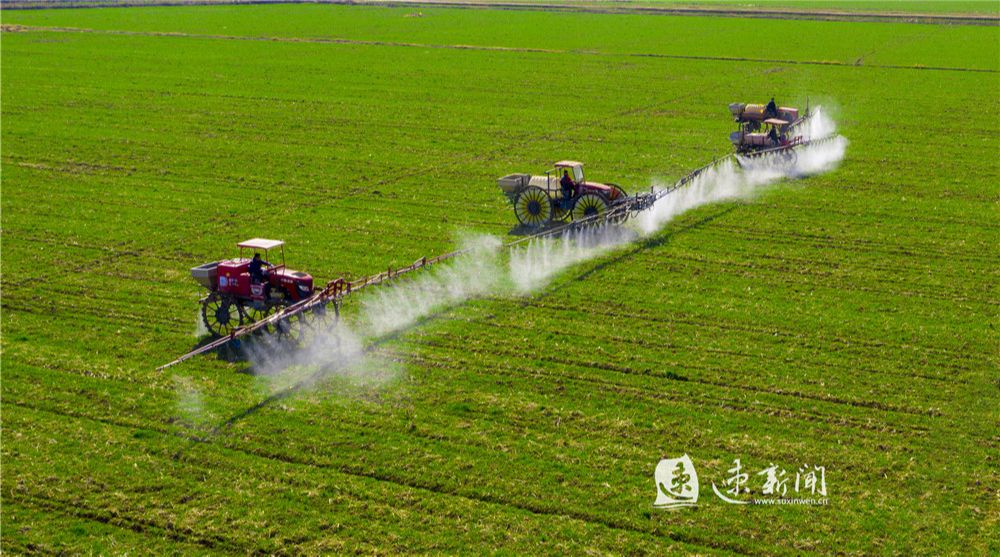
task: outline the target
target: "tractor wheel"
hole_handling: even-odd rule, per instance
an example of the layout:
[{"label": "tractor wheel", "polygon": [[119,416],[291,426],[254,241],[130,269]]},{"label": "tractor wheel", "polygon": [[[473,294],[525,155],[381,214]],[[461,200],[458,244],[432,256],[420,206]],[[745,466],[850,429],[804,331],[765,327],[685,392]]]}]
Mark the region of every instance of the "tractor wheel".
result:
[{"label": "tractor wheel", "polygon": [[243,317],[238,303],[232,296],[213,291],[202,303],[202,319],[208,330],[215,336],[219,337],[228,335],[234,330],[241,325]]},{"label": "tractor wheel", "polygon": [[553,205],[547,193],[543,190],[534,186],[530,186],[518,194],[514,202],[515,215],[520,223],[525,226],[532,227],[538,227],[547,223],[552,219],[553,213]]},{"label": "tractor wheel", "polygon": [[283,318],[272,323],[266,327],[267,332],[281,341],[296,343],[302,340],[303,332],[303,317],[302,313],[298,313]]},{"label": "tractor wheel", "polygon": [[339,321],[339,302],[335,300],[323,305],[318,305],[308,312],[301,315],[304,328],[309,330],[312,336],[309,342],[317,342],[322,344],[324,350],[339,351],[341,344],[340,333],[337,328]]},{"label": "tractor wheel", "polygon": [[251,302],[249,303],[241,303],[240,308],[246,325],[252,324],[262,320],[272,313],[272,308],[269,306],[257,307]]},{"label": "tractor wheel", "polygon": [[607,184],[618,194],[612,196],[612,200],[615,201],[626,198],[628,194],[621,187],[615,184]]},{"label": "tractor wheel", "polygon": [[318,305],[311,311],[305,315],[305,323],[318,332],[333,330],[339,321],[339,304],[336,300],[323,305]]},{"label": "tractor wheel", "polygon": [[629,211],[619,206],[627,199],[627,193],[619,186],[615,184],[608,184],[614,191],[614,199],[610,202],[619,208],[612,217],[609,218],[609,222],[613,224],[621,224],[629,219]]},{"label": "tractor wheel", "polygon": [[608,205],[607,201],[600,195],[593,193],[585,193],[578,198],[575,203],[572,210],[572,217],[573,221],[577,221],[604,214],[607,211]]},{"label": "tractor wheel", "polygon": [[558,199],[553,201],[552,202],[552,213],[551,220],[554,222],[564,222],[569,220],[571,210],[566,207],[571,207],[571,200]]}]

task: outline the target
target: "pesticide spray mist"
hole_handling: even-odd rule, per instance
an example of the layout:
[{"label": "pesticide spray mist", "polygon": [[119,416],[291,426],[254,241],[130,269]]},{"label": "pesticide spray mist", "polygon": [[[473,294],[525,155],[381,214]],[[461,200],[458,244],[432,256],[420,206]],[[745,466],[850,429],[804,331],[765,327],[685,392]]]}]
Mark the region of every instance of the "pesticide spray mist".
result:
[{"label": "pesticide spray mist", "polygon": [[[798,178],[830,171],[836,168],[844,157],[848,142],[843,136],[835,136],[836,127],[834,122],[818,106],[809,121],[805,136],[813,138],[829,138],[795,149],[796,161],[789,165],[776,164],[769,158],[754,159],[740,158],[739,164],[729,159],[697,176],[691,183],[657,201],[653,208],[641,214],[637,224],[645,235],[653,234],[675,217],[698,206],[728,200],[749,198],[761,191],[762,187],[786,178]],[[662,189],[659,185],[654,185],[654,189]]]},{"label": "pesticide spray mist", "polygon": [[741,159],[739,166],[731,159],[702,173],[689,184],[662,198],[649,210],[641,213],[635,229],[613,225],[596,226],[570,232],[558,238],[537,239],[503,252],[501,239],[489,236],[465,238],[461,243],[469,250],[467,254],[364,296],[359,316],[348,323],[342,322],[330,332],[318,335],[306,349],[282,350],[266,343],[250,345],[247,350],[258,376],[266,378],[268,390],[309,387],[321,378],[333,375],[352,378],[365,385],[378,386],[398,376],[398,367],[372,357],[371,349],[380,340],[413,326],[442,308],[487,295],[525,295],[544,287],[556,275],[569,266],[586,261],[656,232],[677,215],[701,205],[727,200],[748,198],[760,191],[762,187],[784,178],[795,178],[829,171],[837,166],[846,152],[847,139],[834,135],[836,129],[833,121],[818,107],[808,125],[807,136],[827,140],[796,149],[797,159],[793,165],[778,165]]}]

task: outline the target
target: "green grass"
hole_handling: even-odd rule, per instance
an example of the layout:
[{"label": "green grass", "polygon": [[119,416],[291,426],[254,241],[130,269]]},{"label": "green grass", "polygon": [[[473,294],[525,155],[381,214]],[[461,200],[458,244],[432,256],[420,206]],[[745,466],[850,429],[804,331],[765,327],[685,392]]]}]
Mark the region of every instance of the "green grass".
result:
[{"label": "green grass", "polygon": [[688,0],[648,0],[649,4],[674,4],[681,6],[716,8],[731,7],[737,9],[757,8],[764,9],[774,9],[787,8],[799,10],[823,10],[857,12],[883,12],[916,13],[990,14],[996,15],[1000,9],[997,3],[991,0],[972,0],[968,1],[958,0],[772,0],[735,2],[727,0],[692,1]]},{"label": "green grass", "polygon": [[[773,0],[736,2],[728,0],[516,0],[508,3],[558,5],[572,7],[613,7],[617,9],[628,9],[636,7],[669,7],[723,10],[728,9],[744,10],[753,9],[767,10],[828,11],[852,13],[898,13],[931,14],[998,15],[1000,7],[995,0]],[[167,3],[175,5],[192,4],[227,4],[228,0],[12,0],[17,7],[50,7],[57,5],[70,7],[93,6],[138,6]],[[481,3],[490,3],[486,0],[481,0]]]},{"label": "green grass", "polygon": [[[997,551],[997,309],[1000,299],[997,139],[1000,48],[996,28],[461,10],[423,10],[425,18],[403,17],[412,10],[321,6],[218,7],[6,12],[4,24],[86,28],[101,32],[4,32],[2,74],[3,542],[9,552],[127,553],[255,552],[652,553],[988,554]],[[398,370],[396,381],[376,388],[337,378],[245,413],[270,395],[268,381],[241,372],[248,366],[205,355],[161,374],[152,369],[195,346],[198,290],[187,269],[232,253],[234,242],[252,236],[284,238],[290,264],[324,279],[356,277],[453,249],[463,232],[506,235],[515,217],[493,181],[506,172],[539,170],[558,158],[584,159],[591,175],[637,189],[675,178],[728,150],[726,103],[775,96],[790,103],[819,102],[832,107],[851,146],[840,170],[771,188],[752,200],[702,207],[682,216],[650,239],[573,268],[531,297],[494,296],[445,309],[376,348],[372,366]],[[740,508],[723,505],[710,491],[737,457],[748,467],[826,465],[830,505]],[[660,457],[692,455],[703,483],[701,507],[673,512],[654,510],[653,470]],[[748,36],[787,36],[789,41],[750,49]],[[208,35],[309,40],[232,40]],[[364,298],[349,299],[348,319]]]},{"label": "green grass", "polygon": [[[247,11],[245,6],[170,7],[133,10],[61,10],[16,12],[10,23],[106,30],[127,29],[131,31],[264,38],[282,37],[309,40],[336,40],[437,45],[462,45],[555,50],[562,53],[599,54],[717,57],[823,63],[952,67],[995,70],[1000,62],[1000,49],[994,27],[894,24],[705,18],[501,11],[484,14],[478,10],[421,10],[425,18],[406,17],[408,11],[377,8],[344,12],[342,7],[323,5],[296,6],[301,17],[283,17],[289,6],[259,6]],[[608,63],[605,58],[590,63]],[[231,48],[255,48],[237,45]]]}]

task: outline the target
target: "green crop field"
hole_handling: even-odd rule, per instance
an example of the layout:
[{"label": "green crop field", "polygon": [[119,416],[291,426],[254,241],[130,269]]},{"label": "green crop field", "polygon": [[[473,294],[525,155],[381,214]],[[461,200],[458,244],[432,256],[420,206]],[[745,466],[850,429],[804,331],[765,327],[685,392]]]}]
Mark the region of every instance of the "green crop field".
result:
[{"label": "green crop field", "polygon": [[[997,554],[1000,550],[1000,333],[1000,27],[410,7],[269,5],[3,11],[2,56],[2,550],[12,554],[364,553],[529,554]],[[235,242],[255,236],[285,240],[288,264],[325,280],[361,277],[455,249],[473,234],[508,239],[516,220],[495,179],[510,172],[538,172],[562,158],[586,161],[589,178],[617,182],[630,192],[668,183],[730,150],[728,102],[766,101],[773,94],[783,105],[823,105],[850,143],[841,166],[831,172],[761,187],[752,197],[697,206],[646,237],[573,265],[525,295],[502,289],[427,307],[403,295],[397,307],[416,316],[406,326],[363,341],[369,354],[353,368],[298,366],[266,371],[261,363],[207,354],[160,372],[154,369],[204,342],[198,311],[202,289],[188,276],[190,267],[235,255]],[[764,468],[824,467],[826,505],[732,505],[714,495],[739,458],[759,496]],[[689,454],[702,483],[697,508],[654,509],[657,462]],[[345,327],[358,323],[380,293],[351,295],[343,306]]]}]

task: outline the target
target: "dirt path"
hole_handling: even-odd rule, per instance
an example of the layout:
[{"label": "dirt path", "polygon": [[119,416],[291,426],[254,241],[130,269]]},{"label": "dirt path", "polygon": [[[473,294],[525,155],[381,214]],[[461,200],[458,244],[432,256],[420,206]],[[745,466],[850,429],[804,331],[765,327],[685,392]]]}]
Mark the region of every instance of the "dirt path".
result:
[{"label": "dirt path", "polygon": [[741,8],[734,6],[680,6],[632,3],[628,4],[598,1],[588,2],[532,2],[477,0],[155,0],[147,2],[142,0],[13,0],[4,3],[5,9],[31,9],[164,6],[222,4],[292,4],[296,3],[350,5],[375,5],[379,6],[425,8],[440,7],[513,10],[582,12],[589,13],[706,16],[773,19],[882,22],[901,23],[999,26],[1000,14],[954,14],[852,11],[823,9],[765,8],[756,7]]}]

